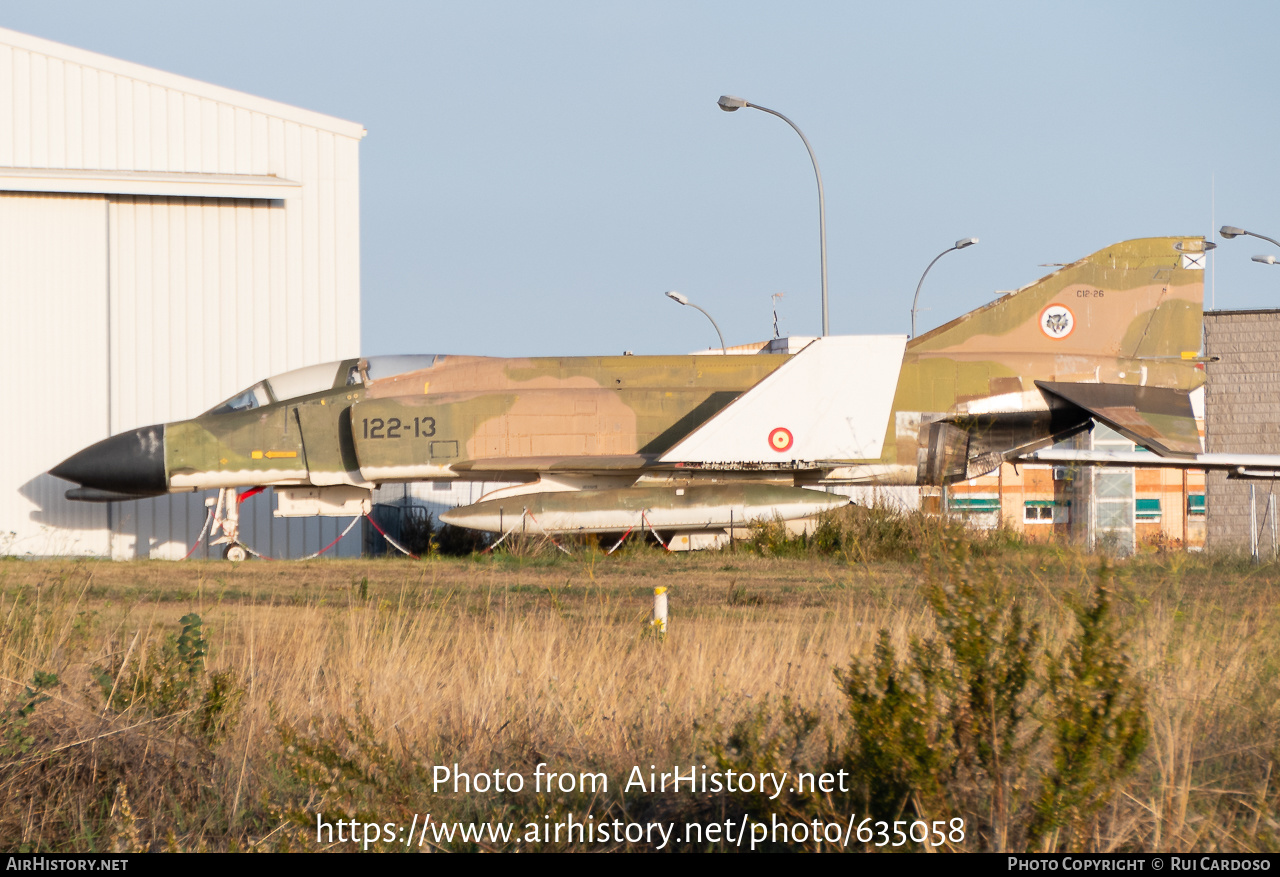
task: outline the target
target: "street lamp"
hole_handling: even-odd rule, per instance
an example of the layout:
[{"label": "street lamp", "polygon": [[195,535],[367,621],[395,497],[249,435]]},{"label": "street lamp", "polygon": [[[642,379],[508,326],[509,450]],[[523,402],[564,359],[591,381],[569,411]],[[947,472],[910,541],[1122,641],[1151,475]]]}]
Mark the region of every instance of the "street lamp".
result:
[{"label": "street lamp", "polygon": [[1256,255],[1252,257],[1252,261],[1264,264],[1268,264],[1272,265],[1277,264],[1277,258],[1273,255]]},{"label": "street lamp", "polygon": [[817,160],[810,144],[802,131],[789,119],[777,111],[753,104],[741,98],[723,94],[718,101],[720,108],[727,112],[733,112],[741,108],[753,108],[777,116],[793,128],[803,141],[813,165],[817,182],[819,199],[821,280],[822,302],[822,336],[829,335],[827,268],[825,224],[825,201],[822,180]]},{"label": "street lamp", "polygon": [[911,338],[916,337],[916,319],[918,300],[923,282],[929,271],[938,260],[948,253],[957,250],[963,249],[978,243],[979,239],[975,237],[969,237],[958,241],[951,247],[941,253],[932,260],[926,268],[917,286],[911,312]]},{"label": "street lamp", "polygon": [[1228,226],[1223,225],[1218,232],[1225,238],[1230,239],[1240,236],[1252,236],[1268,242],[1280,247],[1280,242],[1268,237],[1236,227]]},{"label": "street lamp", "polygon": [[702,312],[711,322],[716,331],[722,346],[722,354],[727,356],[727,349],[724,342],[723,336],[719,329],[718,325],[707,311],[692,302],[686,296],[676,291],[672,290],[666,292],[665,295],[679,304],[686,306],[692,307]]}]

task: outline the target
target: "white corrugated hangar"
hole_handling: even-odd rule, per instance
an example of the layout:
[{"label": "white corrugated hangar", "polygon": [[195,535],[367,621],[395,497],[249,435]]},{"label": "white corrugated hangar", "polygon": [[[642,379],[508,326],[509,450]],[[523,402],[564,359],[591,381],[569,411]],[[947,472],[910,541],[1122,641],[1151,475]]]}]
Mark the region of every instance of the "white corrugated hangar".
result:
[{"label": "white corrugated hangar", "polygon": [[[0,554],[181,558],[193,544],[205,519],[204,493],[109,504],[69,502],[62,495],[72,485],[43,473],[77,450],[120,431],[196,415],[264,377],[310,364],[358,356],[360,325],[358,155],[363,126],[0,28],[0,350],[10,371],[0,442]],[[350,519],[274,519],[269,492],[243,504],[244,540],[268,556],[300,556],[328,543]],[[337,547],[344,555],[360,552],[355,535]]]}]

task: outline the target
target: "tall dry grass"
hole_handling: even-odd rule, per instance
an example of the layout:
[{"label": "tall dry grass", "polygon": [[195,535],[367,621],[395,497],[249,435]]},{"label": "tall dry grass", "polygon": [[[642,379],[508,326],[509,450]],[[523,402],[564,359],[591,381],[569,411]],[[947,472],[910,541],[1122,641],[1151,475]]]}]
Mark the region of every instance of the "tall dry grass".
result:
[{"label": "tall dry grass", "polygon": [[[747,552],[670,556],[640,548],[605,559],[596,550],[461,560],[315,562],[303,564],[0,562],[0,797],[0,837],[9,849],[299,848],[315,836],[301,825],[319,811],[369,814],[382,822],[428,811],[497,819],[587,807],[621,813],[617,793],[593,799],[436,794],[429,783],[432,764],[532,772],[537,762],[624,778],[632,766],[702,763],[722,752],[735,725],[756,716],[763,735],[783,734],[783,699],[812,712],[818,723],[798,757],[818,766],[848,735],[847,700],[833,671],[870,657],[882,628],[900,654],[937,631],[924,591],[931,559],[882,561],[842,546],[826,554],[764,558]],[[1167,554],[1135,559],[1121,567],[1115,594],[1133,670],[1145,687],[1150,742],[1135,773],[1124,778],[1088,846],[1098,849],[1276,849],[1278,795],[1273,774],[1280,705],[1280,570],[1217,558]],[[985,554],[1055,653],[1074,635],[1073,604],[1087,596],[1098,562],[1064,547],[1014,546]],[[173,644],[188,613],[199,614],[208,653],[181,706],[164,711],[141,695],[121,700],[121,684],[141,692],[148,666],[185,680]],[[232,677],[242,697],[219,708],[223,732],[207,731],[209,678]],[[654,585],[671,586],[671,631],[661,639],[648,633],[648,613]],[[678,800],[631,800],[627,814],[698,815]],[[41,692],[30,685],[36,672],[57,674],[58,684]],[[1029,782],[1047,770],[1042,751],[1026,767]]]}]

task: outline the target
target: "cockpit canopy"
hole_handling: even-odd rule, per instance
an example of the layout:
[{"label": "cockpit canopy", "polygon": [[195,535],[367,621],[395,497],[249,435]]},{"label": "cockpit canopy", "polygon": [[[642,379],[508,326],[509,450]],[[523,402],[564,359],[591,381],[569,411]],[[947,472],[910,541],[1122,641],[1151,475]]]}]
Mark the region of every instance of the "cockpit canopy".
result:
[{"label": "cockpit canopy", "polygon": [[252,387],[237,394],[204,413],[208,415],[226,414],[231,412],[248,410],[269,404],[272,400],[268,391],[266,381],[261,381]]},{"label": "cockpit canopy", "polygon": [[414,355],[391,355],[339,361],[298,368],[272,377],[236,394],[205,413],[211,415],[248,410],[277,402],[294,399],[348,386],[355,386],[415,371],[429,369],[445,359],[445,355],[431,354]]}]

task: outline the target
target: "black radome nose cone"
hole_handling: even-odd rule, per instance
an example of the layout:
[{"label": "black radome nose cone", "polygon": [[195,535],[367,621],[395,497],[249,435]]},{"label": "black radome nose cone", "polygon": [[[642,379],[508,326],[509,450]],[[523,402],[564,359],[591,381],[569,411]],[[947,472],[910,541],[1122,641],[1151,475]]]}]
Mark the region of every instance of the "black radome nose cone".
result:
[{"label": "black radome nose cone", "polygon": [[86,487],[126,494],[154,494],[166,492],[168,487],[164,458],[164,425],[153,425],[118,434],[97,443],[77,453],[50,470],[50,474]]}]

